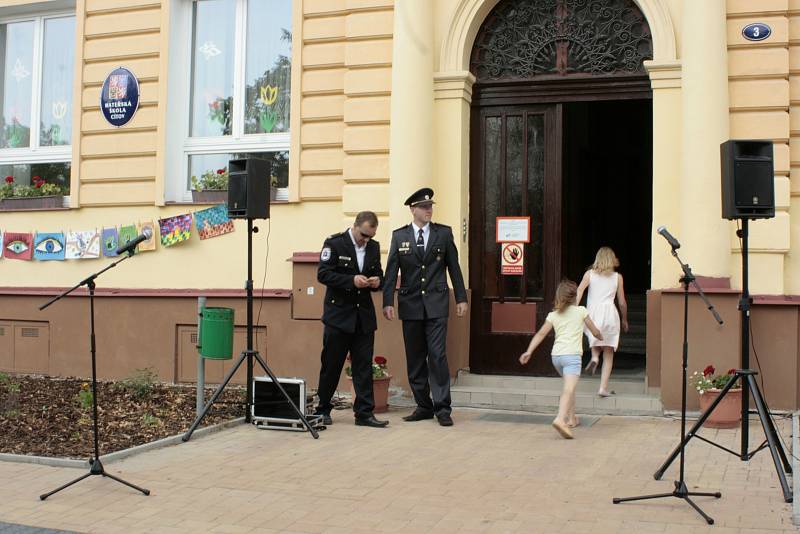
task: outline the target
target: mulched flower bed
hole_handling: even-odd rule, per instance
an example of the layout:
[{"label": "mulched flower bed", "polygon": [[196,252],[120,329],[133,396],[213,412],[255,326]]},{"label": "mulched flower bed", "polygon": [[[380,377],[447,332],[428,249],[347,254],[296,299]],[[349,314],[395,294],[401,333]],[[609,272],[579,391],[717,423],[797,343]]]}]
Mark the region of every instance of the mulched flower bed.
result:
[{"label": "mulched flower bed", "polygon": [[[33,376],[18,376],[0,373],[0,452],[6,453],[52,457],[86,459],[93,456],[93,431],[90,380],[69,378],[64,379]],[[195,387],[154,383],[139,379],[116,382],[98,382],[98,400],[99,444],[100,456],[185,432],[190,426],[196,416]],[[243,416],[244,388],[228,386],[203,420],[201,428]],[[214,389],[208,389],[205,398],[209,399]]]}]

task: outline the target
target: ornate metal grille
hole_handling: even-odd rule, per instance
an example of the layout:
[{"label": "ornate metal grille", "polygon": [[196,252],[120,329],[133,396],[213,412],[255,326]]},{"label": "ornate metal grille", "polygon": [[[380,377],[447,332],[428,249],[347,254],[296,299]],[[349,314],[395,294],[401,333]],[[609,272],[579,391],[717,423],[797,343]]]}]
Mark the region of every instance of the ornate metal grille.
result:
[{"label": "ornate metal grille", "polygon": [[606,76],[618,74],[644,74],[643,61],[652,58],[652,41],[649,26],[641,12],[632,0],[502,0],[494,9],[481,28],[472,51],[471,71],[479,81],[557,77],[576,75]]}]

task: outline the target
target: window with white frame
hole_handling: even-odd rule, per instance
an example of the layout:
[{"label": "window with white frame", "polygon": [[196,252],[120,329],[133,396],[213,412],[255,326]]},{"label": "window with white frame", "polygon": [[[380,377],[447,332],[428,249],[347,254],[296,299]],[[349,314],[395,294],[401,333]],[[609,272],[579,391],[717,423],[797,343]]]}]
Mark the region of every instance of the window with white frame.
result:
[{"label": "window with white frame", "polygon": [[0,176],[3,180],[0,185],[5,186],[4,196],[25,195],[25,188],[41,187],[44,183],[56,184],[65,195],[69,192],[72,132],[75,19],[74,12],[5,17],[0,9],[0,121]]},{"label": "window with white frame", "polygon": [[[190,41],[190,50],[183,69],[188,84],[183,99],[186,113],[175,115],[181,119],[181,157],[171,166],[176,176],[168,190],[168,200],[188,200],[192,187],[201,188],[205,177],[226,173],[228,160],[243,157],[258,157],[272,161],[271,183],[276,188],[288,187],[289,113],[290,105],[292,0],[192,0],[190,19],[184,19],[183,37]],[[181,6],[188,10],[188,1]]]}]

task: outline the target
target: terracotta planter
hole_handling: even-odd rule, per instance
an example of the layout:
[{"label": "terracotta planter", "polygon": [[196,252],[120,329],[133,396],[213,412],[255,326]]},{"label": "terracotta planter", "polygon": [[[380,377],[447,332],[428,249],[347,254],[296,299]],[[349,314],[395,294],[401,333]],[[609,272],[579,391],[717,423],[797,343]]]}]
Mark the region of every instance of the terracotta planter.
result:
[{"label": "terracotta planter", "polygon": [[[388,411],[388,399],[390,379],[392,378],[390,374],[389,376],[382,378],[373,378],[373,392],[375,404],[374,413],[383,413]],[[354,388],[352,382],[352,377],[347,377],[350,382],[350,389],[354,402],[356,397]]]},{"label": "terracotta planter", "polygon": [[55,195],[51,196],[29,197],[5,198],[0,201],[0,209],[9,210],[36,209],[54,209],[63,207],[63,195]]},{"label": "terracotta planter", "polygon": [[227,203],[228,194],[228,190],[191,190],[193,203],[206,204],[212,204]]},{"label": "terracotta planter", "polygon": [[[711,428],[735,428],[739,426],[741,419],[741,400],[742,390],[738,388],[729,391],[705,422],[703,426]],[[707,391],[699,397],[700,409],[704,413],[707,409],[719,395],[721,390],[717,389],[712,389]]]}]

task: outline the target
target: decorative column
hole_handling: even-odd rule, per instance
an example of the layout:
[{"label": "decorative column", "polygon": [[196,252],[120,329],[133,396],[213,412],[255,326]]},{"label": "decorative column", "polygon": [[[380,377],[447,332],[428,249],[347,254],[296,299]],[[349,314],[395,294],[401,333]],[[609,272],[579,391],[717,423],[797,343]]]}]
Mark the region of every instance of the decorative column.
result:
[{"label": "decorative column", "polygon": [[678,237],[682,245],[682,258],[692,266],[695,274],[707,276],[724,277],[730,276],[730,224],[721,218],[721,186],[719,145],[729,137],[729,112],[728,67],[726,27],[726,0],[683,0],[683,30],[681,35],[682,91],[682,149],[683,157],[680,183],[681,231]]},{"label": "decorative column", "polygon": [[[433,186],[433,85],[434,39],[433,2],[429,0],[403,0],[394,4],[392,71],[390,163],[390,224],[392,230],[410,221],[411,217],[408,209],[402,203],[411,193],[424,186]],[[445,191],[437,190],[437,198],[445,195]]]}]

